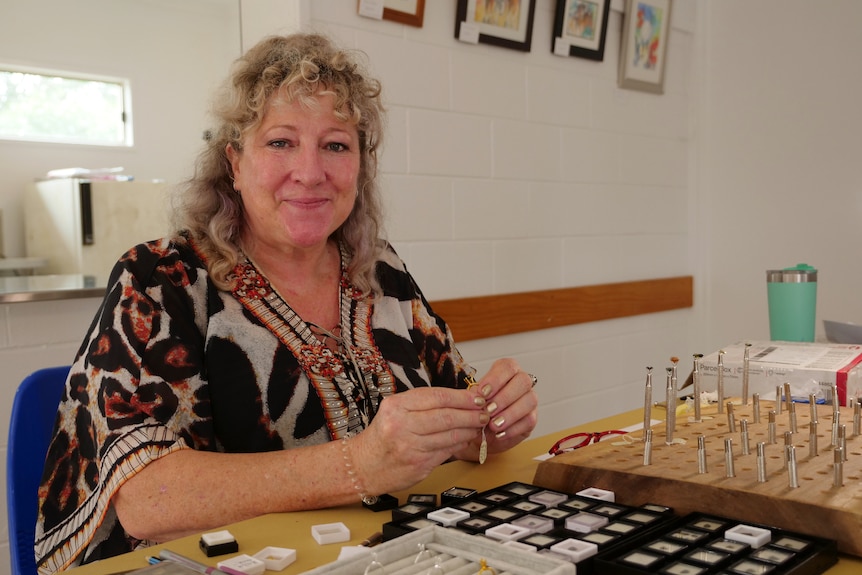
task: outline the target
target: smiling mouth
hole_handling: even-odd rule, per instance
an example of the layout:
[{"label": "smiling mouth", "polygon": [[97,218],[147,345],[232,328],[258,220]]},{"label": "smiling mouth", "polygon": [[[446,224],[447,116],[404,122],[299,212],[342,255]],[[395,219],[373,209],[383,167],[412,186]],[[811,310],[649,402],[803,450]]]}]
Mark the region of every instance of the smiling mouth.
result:
[{"label": "smiling mouth", "polygon": [[324,198],[296,198],[294,199],[290,199],[284,200],[284,203],[295,206],[303,208],[312,208],[317,207],[323,205],[329,201]]}]

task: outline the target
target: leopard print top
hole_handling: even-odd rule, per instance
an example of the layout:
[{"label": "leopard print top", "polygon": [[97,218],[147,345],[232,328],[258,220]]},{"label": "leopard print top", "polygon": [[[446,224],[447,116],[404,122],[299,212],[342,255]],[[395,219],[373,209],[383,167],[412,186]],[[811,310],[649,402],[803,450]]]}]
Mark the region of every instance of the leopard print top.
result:
[{"label": "leopard print top", "polygon": [[125,533],[111,505],[111,498],[125,479],[150,462],[176,450],[185,448],[230,452],[261,452],[322,443],[362,431],[384,396],[422,385],[462,387],[465,375],[472,372],[455,347],[446,323],[435,315],[399,256],[388,245],[376,266],[383,295],[363,296],[346,278],[347,255],[342,251],[341,313],[342,330],[339,347],[326,346],[247,259],[235,268],[236,283],[232,292],[219,290],[208,277],[205,260],[192,241],[178,236],[135,246],[115,264],[105,297],[76,356],[60,406],[39,492],[39,513],[35,549],[40,573],[47,574],[147,546]]}]

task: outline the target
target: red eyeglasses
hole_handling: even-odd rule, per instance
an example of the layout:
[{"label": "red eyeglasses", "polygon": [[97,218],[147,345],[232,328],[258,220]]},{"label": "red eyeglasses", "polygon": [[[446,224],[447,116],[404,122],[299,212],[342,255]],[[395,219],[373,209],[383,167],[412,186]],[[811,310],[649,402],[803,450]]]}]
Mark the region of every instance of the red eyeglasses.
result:
[{"label": "red eyeglasses", "polygon": [[617,430],[606,430],[608,431],[595,432],[585,433],[587,432],[576,433],[563,438],[554,444],[549,450],[549,454],[556,455],[581,448],[591,443],[597,443],[607,436],[626,435],[628,432]]}]

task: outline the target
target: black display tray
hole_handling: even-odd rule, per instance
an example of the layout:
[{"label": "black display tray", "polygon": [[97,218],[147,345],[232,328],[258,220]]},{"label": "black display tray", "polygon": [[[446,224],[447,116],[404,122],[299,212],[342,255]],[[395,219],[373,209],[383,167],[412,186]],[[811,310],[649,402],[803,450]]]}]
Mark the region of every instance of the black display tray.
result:
[{"label": "black display tray", "polygon": [[665,524],[647,534],[629,539],[625,544],[600,553],[593,559],[596,572],[609,575],[640,575],[655,573],[666,575],[819,575],[838,562],[837,541],[795,533],[765,525],[738,521],[710,514],[694,513]]},{"label": "black display tray", "polygon": [[[431,506],[427,495],[392,510],[392,520],[382,525],[383,540],[387,541],[432,525],[439,525],[473,535],[488,538],[487,529],[512,525],[545,527],[541,532],[512,538],[513,543],[529,545],[540,553],[554,552],[553,545],[571,539],[595,544],[598,552],[582,559],[568,559],[577,565],[578,575],[643,575],[649,573],[668,575],[819,575],[838,561],[837,541],[792,532],[760,524],[743,522],[710,514],[695,513],[682,517],[676,516],[671,508],[654,504],[631,506],[589,496],[560,492],[521,482],[511,482],[483,492],[456,486],[441,494],[440,505]],[[768,531],[769,540],[758,547],[740,544],[724,536],[729,528],[740,532],[733,537],[764,537]],[[578,516],[596,520],[598,525],[585,531],[581,530],[582,525],[569,523],[570,519]]]},{"label": "black display tray", "polygon": [[[392,520],[383,525],[382,532],[384,542],[440,522],[434,520],[435,512],[450,509],[466,514],[464,518],[446,527],[459,530],[472,535],[484,536],[487,529],[506,524],[522,525],[549,522],[553,524],[548,530],[519,538],[518,542],[533,546],[537,552],[549,552],[553,544],[570,539],[596,544],[598,553],[612,550],[623,545],[632,538],[644,536],[675,520],[672,509],[662,506],[649,504],[636,507],[580,495],[549,490],[523,482],[513,482],[482,492],[456,487],[441,494],[441,505],[432,507],[411,502],[392,510]],[[566,519],[581,514],[598,517],[602,525],[585,533],[566,528]],[[590,575],[592,571],[593,556],[576,562],[579,575]]]}]

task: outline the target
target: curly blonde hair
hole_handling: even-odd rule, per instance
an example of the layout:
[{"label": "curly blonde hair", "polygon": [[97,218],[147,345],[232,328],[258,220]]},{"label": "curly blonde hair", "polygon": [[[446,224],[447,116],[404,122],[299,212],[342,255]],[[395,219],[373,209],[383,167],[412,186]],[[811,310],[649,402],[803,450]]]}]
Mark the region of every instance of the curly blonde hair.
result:
[{"label": "curly blonde hair", "polygon": [[216,124],[197,160],[195,175],[179,189],[175,212],[175,228],[195,240],[206,257],[209,272],[214,282],[222,289],[232,288],[231,274],[240,258],[239,240],[244,224],[244,209],[241,197],[234,189],[231,165],[226,152],[227,144],[241,151],[243,136],[260,125],[268,101],[276,94],[311,105],[315,96],[323,92],[334,94],[336,116],[355,125],[359,134],[361,163],[357,183],[357,196],[353,210],[333,236],[350,254],[348,272],[351,282],[365,293],[379,291],[374,265],[382,245],[380,239],[382,215],[377,177],[377,152],[382,143],[384,115],[379,81],[367,75],[359,60],[358,53],[337,48],[328,38],[319,34],[294,34],[265,38],[235,62],[232,72],[213,107]]}]

